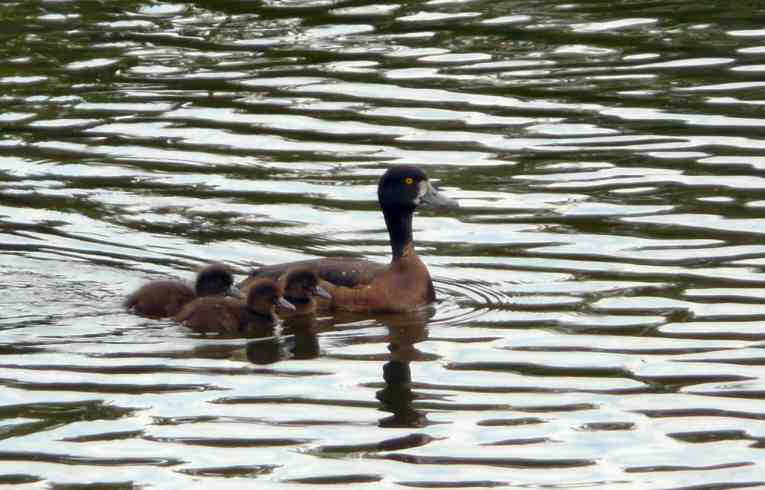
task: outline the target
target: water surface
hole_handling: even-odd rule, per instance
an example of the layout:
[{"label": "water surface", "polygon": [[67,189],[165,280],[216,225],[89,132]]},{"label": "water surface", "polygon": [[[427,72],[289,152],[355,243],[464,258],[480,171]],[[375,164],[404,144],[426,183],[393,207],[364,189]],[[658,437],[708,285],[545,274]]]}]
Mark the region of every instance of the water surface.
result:
[{"label": "water surface", "polygon": [[[351,485],[355,488],[739,488],[765,485],[765,359],[764,132],[765,10],[751,2],[635,1],[432,1],[431,2],[233,1],[6,2],[0,5],[0,289],[0,481],[24,488],[238,488],[250,482],[268,488]],[[119,307],[123,297],[148,279],[171,276],[187,279],[206,261],[225,261],[242,274],[259,264],[349,254],[386,262],[390,251],[374,189],[383,170],[399,163],[419,164],[461,208],[452,212],[423,211],[414,218],[418,252],[431,269],[440,299],[428,311],[399,316],[326,315],[253,338],[201,337],[175,324],[132,316]]]}]

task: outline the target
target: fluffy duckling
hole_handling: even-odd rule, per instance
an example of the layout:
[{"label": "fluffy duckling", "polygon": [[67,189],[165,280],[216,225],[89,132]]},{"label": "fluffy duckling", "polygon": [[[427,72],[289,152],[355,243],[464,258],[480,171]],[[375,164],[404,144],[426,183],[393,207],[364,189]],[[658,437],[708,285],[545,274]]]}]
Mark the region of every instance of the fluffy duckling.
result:
[{"label": "fluffy duckling", "polygon": [[160,280],[152,281],[142,286],[127,297],[123,305],[131,311],[140,315],[157,318],[174,316],[180,311],[182,307],[196,298],[206,296],[224,295],[230,292],[234,282],[232,274],[223,264],[214,263],[206,266],[197,274],[193,288],[184,282],[177,280]]},{"label": "fluffy duckling", "polygon": [[266,325],[271,326],[277,322],[276,310],[277,306],[289,310],[295,310],[294,306],[283,297],[283,290],[276,281],[269,279],[262,279],[252,282],[247,290],[246,304],[235,298],[218,296],[200,297],[184,306],[174,319],[191,329],[198,332],[218,332],[233,333],[242,332],[250,326]]},{"label": "fluffy duckling", "polygon": [[279,280],[284,284],[284,298],[295,306],[294,310],[286,311],[279,309],[277,311],[280,316],[289,316],[308,315],[314,313],[318,307],[316,297],[326,300],[331,300],[332,298],[325,288],[320,285],[320,280],[317,274],[308,268],[294,268]]}]

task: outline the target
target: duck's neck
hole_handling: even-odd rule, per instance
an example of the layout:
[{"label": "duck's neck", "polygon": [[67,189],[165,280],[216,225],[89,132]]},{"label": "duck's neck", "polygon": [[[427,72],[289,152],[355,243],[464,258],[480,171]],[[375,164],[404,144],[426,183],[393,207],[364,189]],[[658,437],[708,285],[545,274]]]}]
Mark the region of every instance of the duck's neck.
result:
[{"label": "duck's neck", "polygon": [[383,207],[383,212],[386,224],[389,234],[393,257],[394,262],[413,250],[412,218],[414,209],[395,205]]}]

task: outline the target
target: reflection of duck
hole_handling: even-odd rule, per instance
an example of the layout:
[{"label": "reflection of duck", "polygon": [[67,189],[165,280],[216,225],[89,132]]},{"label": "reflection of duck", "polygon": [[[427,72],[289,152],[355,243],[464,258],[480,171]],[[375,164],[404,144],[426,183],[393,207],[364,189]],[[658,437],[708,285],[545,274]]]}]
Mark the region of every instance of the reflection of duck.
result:
[{"label": "reflection of duck", "polygon": [[233,284],[233,277],[230,271],[222,264],[214,263],[203,268],[197,275],[193,289],[184,282],[176,280],[158,280],[147,283],[128,296],[123,304],[134,313],[151,317],[167,317],[175,315],[186,304],[198,297],[206,296],[223,295],[229,292]]},{"label": "reflection of duck", "polygon": [[307,267],[315,271],[323,281],[322,284],[332,296],[331,307],[350,311],[367,312],[398,312],[411,310],[434,301],[435,293],[428,269],[415,252],[412,233],[412,219],[414,211],[418,206],[440,206],[457,207],[457,202],[440,194],[432,185],[423,171],[413,166],[404,165],[390,168],[381,178],[378,184],[378,200],[384,216],[392,250],[392,261],[388,266],[366,260],[345,257],[316,259],[268,266],[252,272],[250,277],[265,277],[278,278],[292,267]]},{"label": "reflection of duck", "polygon": [[268,279],[261,279],[251,283],[246,295],[246,304],[235,298],[216,296],[198,298],[183,307],[181,311],[174,317],[177,321],[198,332],[227,332],[232,333],[241,332],[250,327],[255,328],[259,326],[273,326],[277,320],[275,312],[277,306],[284,308],[293,307],[290,303],[282,297],[282,289],[275,281]]},{"label": "reflection of duck", "polygon": [[388,327],[388,349],[390,353],[390,359],[383,367],[384,388],[376,392],[376,396],[382,405],[381,410],[392,414],[379,420],[380,427],[422,427],[429,424],[425,413],[415,408],[413,404],[419,395],[412,390],[412,382],[410,365],[411,361],[428,357],[415,347],[415,344],[427,339],[426,323],[430,313],[426,310],[420,310],[406,315],[394,315],[377,318]]}]

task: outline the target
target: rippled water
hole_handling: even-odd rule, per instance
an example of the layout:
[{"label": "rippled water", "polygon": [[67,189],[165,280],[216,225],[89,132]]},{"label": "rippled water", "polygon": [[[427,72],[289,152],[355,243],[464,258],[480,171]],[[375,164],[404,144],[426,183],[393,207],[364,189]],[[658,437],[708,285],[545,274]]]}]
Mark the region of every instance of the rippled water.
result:
[{"label": "rippled water", "polygon": [[[0,3],[0,289],[0,482],[35,488],[240,488],[244,482],[273,487],[353,484],[353,488],[529,487],[722,489],[765,485],[765,272],[765,152],[765,28],[765,10],[757,2],[625,1],[443,1],[388,3],[289,0],[251,1],[24,1]],[[225,260],[243,274],[256,265],[342,253],[386,261],[390,250],[375,194],[376,180],[386,167],[400,163],[420,164],[462,208],[445,214],[426,211],[414,218],[417,247],[435,278],[440,301],[423,314],[376,317],[336,315],[285,325],[273,335],[247,339],[198,336],[173,323],[131,316],[120,308],[121,298],[149,278],[191,276],[200,263]]]}]

